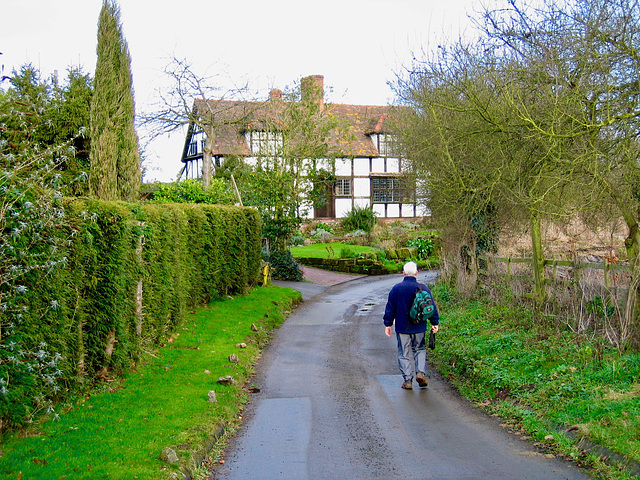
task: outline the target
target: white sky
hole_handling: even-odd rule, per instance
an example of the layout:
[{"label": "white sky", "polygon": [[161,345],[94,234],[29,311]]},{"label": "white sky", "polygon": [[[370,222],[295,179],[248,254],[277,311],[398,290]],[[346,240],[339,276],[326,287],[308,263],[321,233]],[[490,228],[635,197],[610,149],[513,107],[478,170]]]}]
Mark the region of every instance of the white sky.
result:
[{"label": "white sky", "polygon": [[[469,30],[468,15],[481,8],[479,0],[146,0],[119,0],[123,31],[130,50],[137,112],[150,112],[156,90],[168,88],[167,79],[162,72],[173,57],[189,60],[196,71],[212,74],[219,70],[227,77],[239,83],[247,81],[266,98],[271,88],[285,89],[307,75],[323,75],[328,101],[334,103],[384,105],[393,102],[393,93],[388,84],[403,65],[408,65],[414,52],[431,49],[445,38],[455,38]],[[6,76],[28,62],[39,69],[45,79],[57,69],[62,81],[69,66],[81,66],[84,72],[93,75],[96,61],[97,23],[103,0],[0,0],[0,63]],[[178,131],[153,143],[146,148],[146,180],[172,181],[182,166],[180,160],[185,133]]]}]

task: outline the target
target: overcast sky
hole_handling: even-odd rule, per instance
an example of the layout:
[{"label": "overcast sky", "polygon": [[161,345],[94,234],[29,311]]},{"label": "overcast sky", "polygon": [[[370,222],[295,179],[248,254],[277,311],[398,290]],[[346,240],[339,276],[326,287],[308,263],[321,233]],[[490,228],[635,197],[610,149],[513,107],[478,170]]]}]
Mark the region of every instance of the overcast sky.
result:
[{"label": "overcast sky", "polygon": [[[137,113],[150,112],[157,89],[167,89],[167,78],[161,73],[173,57],[190,61],[196,71],[210,73],[223,72],[230,80],[242,83],[246,81],[265,98],[271,88],[285,89],[307,75],[324,75],[328,101],[334,103],[385,105],[394,101],[393,93],[388,84],[411,59],[414,52],[429,50],[442,41],[455,38],[470,30],[468,16],[480,8],[480,0],[166,0],[119,0],[124,35],[130,49]],[[0,63],[6,75],[29,62],[47,77],[57,70],[63,80],[69,66],[81,66],[86,73],[94,74],[96,60],[97,22],[103,0],[0,0]],[[146,148],[146,180],[172,181],[182,165],[180,159],[185,133],[180,131],[156,141]]]}]

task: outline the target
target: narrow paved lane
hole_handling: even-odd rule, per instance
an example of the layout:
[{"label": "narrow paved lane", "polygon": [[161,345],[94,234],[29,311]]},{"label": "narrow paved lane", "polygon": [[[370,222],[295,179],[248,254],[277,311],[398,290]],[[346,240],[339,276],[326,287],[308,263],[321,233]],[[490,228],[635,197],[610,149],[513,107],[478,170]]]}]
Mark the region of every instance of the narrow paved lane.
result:
[{"label": "narrow paved lane", "polygon": [[[381,320],[388,291],[402,276],[361,278],[341,285],[322,287],[300,284],[305,300],[278,331],[271,346],[264,352],[255,382],[261,389],[246,410],[245,424],[230,447],[225,464],[219,467],[212,477],[218,480],[279,479],[295,480],[446,479],[587,479],[575,466],[540,454],[532,446],[501,428],[496,420],[479,412],[453,391],[434,369],[428,371],[429,386],[425,389],[403,390],[396,360],[395,336],[386,338]],[[419,274],[419,280],[428,283],[426,273]]]}]

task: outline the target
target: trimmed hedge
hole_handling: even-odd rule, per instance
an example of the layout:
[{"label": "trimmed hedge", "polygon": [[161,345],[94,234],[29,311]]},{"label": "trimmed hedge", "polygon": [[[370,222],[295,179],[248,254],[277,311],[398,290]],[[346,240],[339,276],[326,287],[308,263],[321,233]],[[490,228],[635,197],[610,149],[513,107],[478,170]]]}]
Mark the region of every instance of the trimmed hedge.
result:
[{"label": "trimmed hedge", "polygon": [[[56,352],[62,357],[57,367],[63,372],[61,389],[56,400],[64,399],[65,391],[74,390],[80,383],[91,382],[98,376],[122,374],[139,360],[142,352],[151,350],[181,325],[189,311],[208,303],[211,298],[245,292],[259,281],[261,254],[261,221],[258,211],[252,208],[198,204],[132,204],[68,198],[65,213],[70,235],[65,253],[66,265],[49,272],[28,291],[29,311],[24,313],[19,330],[20,345],[29,350],[45,344],[50,352]],[[7,403],[8,397],[0,398],[0,425],[18,425],[20,416],[38,411],[37,400],[32,399],[41,393],[33,391],[26,380],[20,398],[11,397],[21,405]]]}]

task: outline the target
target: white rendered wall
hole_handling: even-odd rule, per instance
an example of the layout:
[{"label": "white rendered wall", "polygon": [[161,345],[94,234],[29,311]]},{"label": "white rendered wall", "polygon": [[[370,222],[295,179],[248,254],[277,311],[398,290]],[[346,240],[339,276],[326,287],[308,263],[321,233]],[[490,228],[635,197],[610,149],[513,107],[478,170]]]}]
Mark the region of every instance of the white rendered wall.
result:
[{"label": "white rendered wall", "polygon": [[346,217],[348,213],[352,210],[352,203],[351,199],[345,198],[336,198],[335,201],[335,214],[336,218],[342,218]]},{"label": "white rendered wall", "polygon": [[385,163],[383,158],[373,158],[371,161],[371,170],[372,172],[381,173],[385,172]]},{"label": "white rendered wall", "polygon": [[354,199],[354,207],[363,208],[365,208],[369,206],[370,204],[369,198],[357,198],[359,199]]},{"label": "white rendered wall", "polygon": [[336,159],[335,164],[335,176],[351,176],[351,159]]},{"label": "white rendered wall", "polygon": [[372,207],[373,211],[376,215],[377,217],[381,218],[385,218],[385,212],[384,205],[382,204],[373,204]]},{"label": "white rendered wall", "polygon": [[402,203],[401,208],[402,217],[413,217],[414,213],[414,206],[411,204],[403,204]]},{"label": "white rendered wall", "polygon": [[370,196],[370,180],[367,176],[367,178],[353,178],[353,193],[354,197],[367,197],[368,200]]},{"label": "white rendered wall", "polygon": [[387,158],[387,172],[399,173],[400,171],[400,162],[398,158]]},{"label": "white rendered wall", "polygon": [[370,166],[369,162],[369,158],[356,158],[353,160],[354,166],[354,176],[369,176],[370,172],[369,167]]},{"label": "white rendered wall", "polygon": [[389,217],[395,218],[400,216],[400,205],[391,203],[387,205],[387,212],[386,216]]}]

